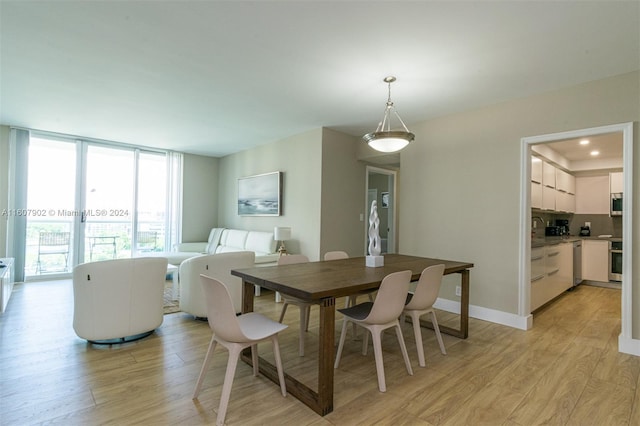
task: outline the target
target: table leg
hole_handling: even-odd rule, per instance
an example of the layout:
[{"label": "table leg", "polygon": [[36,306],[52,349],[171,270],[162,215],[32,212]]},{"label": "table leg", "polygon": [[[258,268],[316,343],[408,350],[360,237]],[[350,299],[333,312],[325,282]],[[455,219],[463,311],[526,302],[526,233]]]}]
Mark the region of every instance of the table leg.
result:
[{"label": "table leg", "polygon": [[[331,297],[322,300],[320,307],[320,315],[318,377],[318,392],[315,391],[288,374],[285,369],[284,375],[287,392],[295,397],[320,415],[323,416],[333,411],[334,350],[335,328],[335,298]],[[243,280],[243,313],[252,312],[254,308],[254,285]],[[260,356],[258,360],[260,373],[278,385],[279,381],[276,367]],[[250,347],[242,352],[241,359],[248,364],[252,365]]]},{"label": "table leg", "polygon": [[318,402],[319,414],[323,416],[333,411],[334,376],[335,340],[335,298],[331,297],[322,300],[320,307],[319,338],[319,354],[318,377]]},{"label": "table leg", "polygon": [[[464,270],[460,272],[461,276],[461,287],[460,328],[457,329],[439,324],[439,328],[442,333],[448,334],[463,339],[468,338],[469,306],[469,270]],[[428,328],[433,329],[432,323],[428,320],[421,319],[420,322],[421,326]],[[406,321],[411,321],[408,316]]]}]

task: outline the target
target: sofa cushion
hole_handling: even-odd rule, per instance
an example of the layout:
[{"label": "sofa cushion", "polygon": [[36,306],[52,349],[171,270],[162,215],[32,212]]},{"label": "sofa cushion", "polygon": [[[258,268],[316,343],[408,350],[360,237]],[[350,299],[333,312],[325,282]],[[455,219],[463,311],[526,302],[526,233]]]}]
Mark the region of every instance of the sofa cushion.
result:
[{"label": "sofa cushion", "polygon": [[274,239],[274,234],[271,232],[249,231],[247,237],[245,245],[245,249],[250,251],[254,251],[257,256],[272,254],[275,252],[276,241]]},{"label": "sofa cushion", "polygon": [[220,242],[221,237],[225,228],[212,228],[206,245],[205,252],[210,254],[214,254]]},{"label": "sofa cushion", "polygon": [[245,244],[249,231],[232,229],[225,229],[222,233],[218,247],[216,249],[216,253],[232,252],[237,251],[245,251]]}]

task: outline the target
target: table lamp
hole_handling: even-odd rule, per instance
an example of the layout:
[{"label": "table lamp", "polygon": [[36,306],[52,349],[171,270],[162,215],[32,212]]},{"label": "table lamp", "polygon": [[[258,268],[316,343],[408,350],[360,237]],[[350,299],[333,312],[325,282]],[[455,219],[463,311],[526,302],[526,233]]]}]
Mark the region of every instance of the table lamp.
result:
[{"label": "table lamp", "polygon": [[281,255],[288,253],[287,252],[283,241],[291,239],[291,227],[274,227],[274,240],[279,241],[280,245],[277,252]]}]

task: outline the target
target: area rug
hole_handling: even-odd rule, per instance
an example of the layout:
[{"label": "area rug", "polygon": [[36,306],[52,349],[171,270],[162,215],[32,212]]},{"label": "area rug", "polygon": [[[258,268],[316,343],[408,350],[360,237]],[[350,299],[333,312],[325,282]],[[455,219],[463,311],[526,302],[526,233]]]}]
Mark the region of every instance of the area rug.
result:
[{"label": "area rug", "polygon": [[173,299],[173,281],[168,279],[165,283],[164,292],[164,314],[169,314],[181,311],[180,310],[179,306],[179,302],[177,299]]}]

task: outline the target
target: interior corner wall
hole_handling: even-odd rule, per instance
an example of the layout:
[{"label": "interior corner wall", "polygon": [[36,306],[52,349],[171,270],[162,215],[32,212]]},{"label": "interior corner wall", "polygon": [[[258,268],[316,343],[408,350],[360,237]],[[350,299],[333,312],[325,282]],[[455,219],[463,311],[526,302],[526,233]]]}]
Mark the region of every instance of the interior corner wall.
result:
[{"label": "interior corner wall", "polygon": [[363,251],[365,234],[365,219],[366,165],[355,157],[360,139],[340,132],[324,128],[322,140],[321,230],[320,253],[322,257],[326,251],[340,250],[345,251],[352,257],[365,255]]},{"label": "interior corner wall", "polygon": [[[9,151],[10,129],[8,126],[0,125],[0,212],[4,211],[8,208],[9,180]],[[7,235],[8,215],[4,214],[0,216],[0,257],[6,257],[7,250]]]},{"label": "interior corner wall", "polygon": [[184,154],[183,169],[182,234],[182,242],[191,242],[206,241],[212,228],[218,226],[218,178],[219,158],[188,154]]},{"label": "interior corner wall", "polygon": [[[403,176],[400,185],[401,201],[399,247],[401,253],[471,262],[475,264],[470,275],[470,305],[518,315],[519,289],[520,214],[521,138],[526,137],[627,122],[637,122],[640,118],[640,73],[634,72],[602,80],[471,111],[434,119],[410,126],[416,137],[414,142],[401,152],[401,168]],[[633,312],[640,312],[640,256],[634,256]],[[640,210],[637,196],[634,202],[634,253],[640,253]],[[439,297],[456,301],[453,282],[459,283],[459,277],[446,277]],[[634,158],[636,171],[640,163],[638,135],[634,132]],[[633,320],[634,338],[640,334],[640,313]],[[634,174],[634,187],[640,190],[638,173]]]},{"label": "interior corner wall", "polygon": [[[305,254],[312,260],[319,260],[321,225],[321,199],[322,129],[319,128],[221,158],[219,165],[219,183],[218,226],[229,228],[272,232],[275,226],[287,226],[292,228],[292,240],[285,242],[288,252]],[[239,216],[237,210],[237,178],[278,171],[283,172],[282,209],[280,216]]]}]

